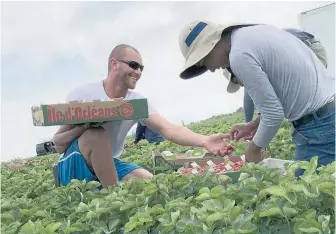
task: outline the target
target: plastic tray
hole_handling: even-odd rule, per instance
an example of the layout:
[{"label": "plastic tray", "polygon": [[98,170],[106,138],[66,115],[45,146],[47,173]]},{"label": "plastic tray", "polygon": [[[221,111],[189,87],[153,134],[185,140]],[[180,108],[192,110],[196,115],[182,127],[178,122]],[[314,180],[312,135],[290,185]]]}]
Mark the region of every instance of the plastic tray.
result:
[{"label": "plastic tray", "polygon": [[285,164],[288,163],[293,163],[294,161],[289,160],[285,160],[272,158],[268,158],[259,163],[267,168],[277,168],[281,169],[280,172],[283,175],[285,175],[287,172],[284,167]]},{"label": "plastic tray", "polygon": [[264,159],[261,163],[260,161],[260,164],[268,168],[278,168],[283,169],[285,164],[287,163],[291,163],[295,162],[290,160],[286,160],[271,158],[266,158],[268,159]]}]

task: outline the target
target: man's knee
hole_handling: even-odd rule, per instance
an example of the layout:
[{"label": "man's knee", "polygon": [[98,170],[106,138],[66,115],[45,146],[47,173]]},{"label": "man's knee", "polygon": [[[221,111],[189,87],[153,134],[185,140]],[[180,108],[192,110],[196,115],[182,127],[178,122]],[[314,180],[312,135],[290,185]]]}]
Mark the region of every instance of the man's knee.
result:
[{"label": "man's knee", "polygon": [[90,128],[85,131],[80,137],[81,140],[82,138],[82,141],[87,141],[89,143],[93,141],[94,142],[102,140],[107,140],[108,138],[107,132],[106,132],[104,128],[100,127],[96,127],[94,128]]}]

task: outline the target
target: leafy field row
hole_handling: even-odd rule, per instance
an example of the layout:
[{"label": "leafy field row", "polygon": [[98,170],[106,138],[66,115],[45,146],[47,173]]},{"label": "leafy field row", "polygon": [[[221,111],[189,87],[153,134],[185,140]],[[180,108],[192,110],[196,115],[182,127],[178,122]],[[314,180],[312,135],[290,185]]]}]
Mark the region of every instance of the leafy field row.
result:
[{"label": "leafy field row", "polygon": [[[308,162],[299,162],[290,166],[285,176],[280,175],[279,169],[267,169],[257,164],[245,164],[240,170],[241,174],[238,183],[233,184],[228,176],[206,173],[202,176],[190,175],[182,175],[167,169],[164,174],[155,175],[154,180],[133,180],[126,182],[120,182],[120,187],[98,190],[99,183],[74,181],[66,187],[54,187],[51,166],[57,161],[58,155],[50,155],[27,160],[21,169],[8,169],[8,165],[1,165],[1,233],[19,233],[26,234],[37,233],[46,234],[57,233],[68,234],[73,233],[94,234],[113,233],[224,233],[228,234],[241,233],[335,233],[335,227],[335,179],[332,175],[335,171],[335,163],[318,169],[319,173],[316,173],[316,158]],[[151,155],[153,150],[177,152],[183,152],[192,147],[182,147],[166,142],[158,146],[141,141],[136,147],[126,149],[122,157],[125,161],[133,161],[154,172]],[[211,119],[187,126],[199,133],[208,134],[228,131],[233,124],[242,121],[242,114],[215,117]],[[285,159],[292,159],[294,150],[290,140],[290,127],[285,121],[276,138],[269,146],[269,154]],[[297,181],[294,175],[298,167],[307,169],[303,177]],[[244,143],[236,143],[238,156],[244,149]]]}]

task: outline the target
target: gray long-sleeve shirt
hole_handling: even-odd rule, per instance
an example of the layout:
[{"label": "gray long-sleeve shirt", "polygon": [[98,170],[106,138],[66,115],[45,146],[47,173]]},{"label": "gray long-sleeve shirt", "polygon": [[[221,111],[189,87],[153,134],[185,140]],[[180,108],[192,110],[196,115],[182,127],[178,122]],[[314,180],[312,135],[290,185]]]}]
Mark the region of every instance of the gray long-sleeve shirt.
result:
[{"label": "gray long-sleeve shirt", "polygon": [[298,119],[305,115],[318,109],[333,99],[335,94],[335,85],[333,77],[328,76],[327,70],[314,53],[299,39],[281,29],[268,25],[257,25],[259,26],[247,27],[238,29],[233,32],[231,38],[230,66],[233,72],[242,83],[254,102],[262,117],[257,131],[253,139],[254,143],[260,147],[266,147],[273,138],[280,126],[284,118],[293,121]]}]

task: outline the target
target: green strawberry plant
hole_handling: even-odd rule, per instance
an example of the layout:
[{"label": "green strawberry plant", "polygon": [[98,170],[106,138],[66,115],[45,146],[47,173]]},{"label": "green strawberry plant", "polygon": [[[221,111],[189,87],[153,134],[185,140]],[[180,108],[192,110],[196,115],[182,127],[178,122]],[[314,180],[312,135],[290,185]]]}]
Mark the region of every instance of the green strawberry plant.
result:
[{"label": "green strawberry plant", "polygon": [[[269,233],[278,234],[335,233],[335,163],[317,168],[317,157],[312,158],[310,162],[298,162],[286,165],[287,175],[280,175],[280,169],[268,169],[259,164],[247,163],[239,171],[240,175],[237,183],[233,183],[231,178],[224,174],[220,176],[207,171],[202,175],[182,175],[167,167],[164,173],[156,174],[152,180],[134,179],[120,182],[118,187],[110,187],[99,190],[100,183],[95,181],[89,182],[74,180],[66,187],[54,187],[51,165],[59,160],[57,155],[37,157],[39,164],[27,163],[22,169],[12,170],[1,164],[1,233],[48,234],[54,233],[65,234],[147,233],[153,234],[196,233],[227,234],[250,233],[264,234]],[[133,147],[125,149],[121,159],[139,164],[153,172],[152,151],[157,150],[161,152],[167,150],[176,153],[185,152],[193,147],[182,147],[166,141],[158,145],[151,145],[143,140]],[[242,113],[225,116],[219,116],[197,123],[192,123],[188,127],[201,134],[226,133],[232,125],[243,121]],[[284,159],[292,159],[294,152],[290,138],[290,126],[285,121],[276,136],[269,146],[272,156]],[[236,156],[241,155],[245,150],[246,142],[232,142],[236,147]],[[299,178],[295,177],[295,172],[301,168],[305,169],[305,173]]]}]

